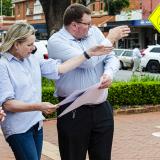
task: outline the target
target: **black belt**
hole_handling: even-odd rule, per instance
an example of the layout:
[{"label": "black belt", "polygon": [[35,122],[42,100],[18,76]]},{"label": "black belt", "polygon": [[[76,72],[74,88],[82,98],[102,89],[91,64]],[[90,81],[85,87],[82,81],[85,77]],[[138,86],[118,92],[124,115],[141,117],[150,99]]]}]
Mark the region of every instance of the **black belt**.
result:
[{"label": "black belt", "polygon": [[66,97],[58,97],[59,102],[63,101]]}]

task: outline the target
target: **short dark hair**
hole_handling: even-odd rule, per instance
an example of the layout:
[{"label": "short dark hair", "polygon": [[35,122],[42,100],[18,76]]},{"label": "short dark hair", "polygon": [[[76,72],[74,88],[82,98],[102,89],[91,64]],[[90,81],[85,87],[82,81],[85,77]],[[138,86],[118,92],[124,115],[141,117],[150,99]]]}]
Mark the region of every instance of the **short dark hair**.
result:
[{"label": "short dark hair", "polygon": [[90,9],[89,9],[85,6],[81,4],[75,3],[73,4],[72,4],[68,7],[67,8],[64,13],[63,20],[63,24],[66,26],[70,25],[73,21],[78,22],[80,22],[84,14],[86,14],[90,15],[91,13]]}]

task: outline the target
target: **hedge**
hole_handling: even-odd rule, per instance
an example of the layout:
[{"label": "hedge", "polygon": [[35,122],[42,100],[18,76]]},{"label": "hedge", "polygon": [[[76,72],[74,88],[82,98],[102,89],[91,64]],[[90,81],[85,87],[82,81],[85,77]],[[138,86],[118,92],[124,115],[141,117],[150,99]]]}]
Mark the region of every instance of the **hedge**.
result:
[{"label": "hedge", "polygon": [[[120,106],[129,105],[135,105],[154,104],[160,104],[160,82],[119,82],[117,83],[113,83],[112,87],[109,89],[109,93],[108,98],[109,102],[114,106],[116,105]],[[42,92],[42,100],[50,102],[54,104],[58,103],[58,101],[54,96],[53,98],[54,87],[43,87]]]},{"label": "hedge", "polygon": [[116,105],[122,106],[125,105],[136,105],[153,104],[160,104],[160,97],[159,99],[160,93],[160,82],[119,82],[119,83],[112,84],[114,85],[109,89],[109,92],[108,99],[113,106]]}]

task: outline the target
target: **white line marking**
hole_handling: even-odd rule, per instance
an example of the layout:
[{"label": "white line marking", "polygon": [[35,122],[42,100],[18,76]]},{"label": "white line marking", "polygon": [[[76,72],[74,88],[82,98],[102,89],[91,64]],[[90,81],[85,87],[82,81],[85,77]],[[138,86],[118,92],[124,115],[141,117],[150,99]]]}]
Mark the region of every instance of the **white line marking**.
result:
[{"label": "white line marking", "polygon": [[152,135],[156,137],[160,137],[160,132],[156,132],[152,133]]},{"label": "white line marking", "polygon": [[160,126],[155,126],[155,128],[160,128]]}]

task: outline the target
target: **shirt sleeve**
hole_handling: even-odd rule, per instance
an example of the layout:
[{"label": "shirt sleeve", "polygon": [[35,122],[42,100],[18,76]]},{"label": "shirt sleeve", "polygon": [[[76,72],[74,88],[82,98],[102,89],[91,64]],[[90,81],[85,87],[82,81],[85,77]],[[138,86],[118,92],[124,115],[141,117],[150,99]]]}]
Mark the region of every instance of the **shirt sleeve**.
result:
[{"label": "shirt sleeve", "polygon": [[[63,36],[59,35],[55,34],[57,35],[54,35],[49,39],[47,47],[48,47],[48,52],[49,58],[57,59],[61,59],[62,61],[63,62],[72,58],[83,54],[83,51],[74,46],[71,45],[69,40],[64,38]],[[91,68],[95,68],[95,67],[98,63],[102,61],[102,60],[101,56],[96,56],[92,57],[88,60],[84,61],[78,68],[82,68],[86,69]],[[95,27],[93,27],[91,31],[94,36],[95,37],[96,37],[97,44],[101,44],[101,43],[105,38],[101,32],[100,30]]]},{"label": "shirt sleeve", "polygon": [[0,81],[0,104],[2,107],[2,104],[6,101],[10,99],[14,99],[15,97],[14,89],[9,77],[10,77],[9,74],[8,70],[6,65],[2,63],[0,63],[0,78],[1,76]]},{"label": "shirt sleeve", "polygon": [[43,59],[41,59],[40,62],[41,73],[43,77],[45,77],[49,79],[53,79],[55,80],[60,78],[60,74],[58,72],[58,67],[61,63],[61,60],[47,59],[49,60]]},{"label": "shirt sleeve", "polygon": [[[53,40],[52,41],[48,43],[48,52],[49,58],[57,59],[61,59],[62,61],[63,62],[68,60],[74,57],[82,55],[83,53],[82,51],[76,48],[65,42],[56,40],[57,41]],[[77,67],[80,68],[94,68],[96,66],[98,58],[96,57],[91,57],[90,59],[85,61],[79,66]]]},{"label": "shirt sleeve", "polygon": [[99,28],[95,26],[93,26],[94,33],[94,37],[96,37],[96,39],[97,43],[102,45],[110,47],[113,46],[113,45],[110,40],[106,38]]},{"label": "shirt sleeve", "polygon": [[120,67],[120,63],[118,59],[118,58],[115,57],[114,53],[113,51],[110,55],[106,56],[106,57],[104,61],[105,64],[104,69],[104,74],[105,74],[109,75],[113,80],[113,78],[115,74],[119,69]]},{"label": "shirt sleeve", "polygon": [[[83,51],[74,46],[71,45],[69,40],[64,38],[62,35],[60,35],[56,34],[51,37],[48,42],[48,52],[49,58],[57,59],[61,59],[62,61],[63,62],[72,58],[83,54]],[[97,44],[94,45],[96,45],[105,44],[103,43],[111,45],[111,42],[107,39],[106,39],[102,33],[98,28],[94,26],[94,27],[91,28],[90,33],[94,37],[95,37]],[[103,60],[104,56],[94,56],[87,60],[81,64],[78,68],[87,68],[85,69],[91,68],[95,68],[97,64],[101,62]]]}]

